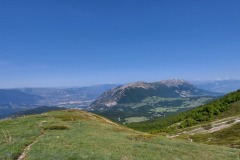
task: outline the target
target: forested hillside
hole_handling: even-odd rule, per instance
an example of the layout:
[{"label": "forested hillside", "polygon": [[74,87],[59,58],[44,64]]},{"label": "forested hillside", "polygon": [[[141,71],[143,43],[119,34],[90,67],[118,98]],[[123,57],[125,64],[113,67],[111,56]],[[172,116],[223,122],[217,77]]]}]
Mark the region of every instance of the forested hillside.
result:
[{"label": "forested hillside", "polygon": [[236,102],[240,101],[240,90],[233,92],[217,100],[211,102],[207,104],[188,111],[187,112],[178,114],[171,116],[165,118],[157,119],[150,121],[136,123],[128,124],[129,127],[143,131],[152,132],[163,132],[161,131],[167,132],[172,131],[178,128],[184,128],[203,123],[211,121],[216,119],[221,118],[232,116],[240,114],[240,107],[237,105],[233,105],[234,102]]}]

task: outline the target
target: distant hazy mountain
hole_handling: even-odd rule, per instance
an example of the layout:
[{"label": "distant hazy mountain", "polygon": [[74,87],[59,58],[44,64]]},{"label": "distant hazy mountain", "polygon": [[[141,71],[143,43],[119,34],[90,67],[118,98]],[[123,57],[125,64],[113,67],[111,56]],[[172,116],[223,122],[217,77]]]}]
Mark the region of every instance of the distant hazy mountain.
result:
[{"label": "distant hazy mountain", "polygon": [[99,85],[83,87],[69,88],[27,88],[21,89],[21,91],[28,94],[37,95],[43,97],[43,100],[39,101],[38,104],[40,105],[57,106],[71,108],[83,108],[89,105],[99,96],[104,92],[117,86],[119,85],[117,84],[102,84],[104,85]]},{"label": "distant hazy mountain", "polygon": [[240,80],[217,80],[215,81],[194,81],[192,82],[196,87],[206,90],[214,92],[227,93],[240,89]]},{"label": "distant hazy mountain", "polygon": [[99,96],[105,91],[115,87],[119,85],[115,84],[105,84],[103,85],[99,85],[86,87],[70,88],[31,88],[9,89],[0,89],[0,104],[24,105],[56,105],[58,106],[70,104],[76,104],[83,103],[84,105],[84,102],[89,103],[95,99]]},{"label": "distant hazy mountain", "polygon": [[23,111],[18,112],[15,114],[13,115],[16,117],[26,115],[30,115],[39,114],[55,110],[63,110],[67,108],[56,107],[54,106],[42,106],[40,107],[34,108]]},{"label": "distant hazy mountain", "polygon": [[98,85],[82,87],[61,88],[27,88],[19,89],[23,92],[28,94],[37,95],[47,98],[58,97],[64,98],[65,97],[69,97],[67,98],[74,96],[80,96],[77,98],[84,99],[94,99],[98,97],[100,95],[107,90],[111,89],[115,87],[119,86],[119,84],[104,84],[102,85]]},{"label": "distant hazy mountain", "polygon": [[105,91],[118,86],[118,84],[105,84],[103,85],[99,85],[86,87],[66,88],[32,88],[10,89],[0,89],[0,119],[5,118],[14,114],[20,111],[24,111],[28,109],[32,109],[41,106],[53,106],[71,108],[85,108],[89,106],[93,101]]},{"label": "distant hazy mountain", "polygon": [[6,104],[23,105],[27,104],[31,105],[34,104],[43,99],[44,98],[38,95],[34,95],[25,93],[20,91],[21,90],[15,89],[0,89],[0,104]]},{"label": "distant hazy mountain", "polygon": [[14,105],[6,104],[4,105],[0,105],[0,119],[6,118],[11,116],[18,112],[24,111],[30,108],[31,108],[31,106],[25,107],[24,106],[22,107],[19,106],[15,107]]},{"label": "distant hazy mountain", "polygon": [[[188,108],[195,107],[199,105],[203,104],[211,100],[213,96],[219,96],[220,94],[199,89],[194,86],[188,82],[183,80],[165,80],[167,81],[154,82],[156,83],[136,82],[114,88],[105,92],[96,100],[91,104],[90,109],[95,112],[103,115],[115,120],[117,119],[122,122],[129,121],[143,120],[150,119],[154,117],[164,116],[171,113]],[[130,118],[132,119],[125,119]]]}]

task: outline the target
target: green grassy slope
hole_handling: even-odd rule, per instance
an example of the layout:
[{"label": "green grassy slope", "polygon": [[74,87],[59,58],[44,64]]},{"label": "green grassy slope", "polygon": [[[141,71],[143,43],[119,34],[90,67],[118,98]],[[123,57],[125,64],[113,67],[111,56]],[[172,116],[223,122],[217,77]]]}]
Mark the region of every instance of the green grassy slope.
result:
[{"label": "green grassy slope", "polygon": [[71,110],[66,111],[54,111],[40,115],[28,116],[10,120],[6,120],[0,121],[0,159],[16,159],[24,152],[27,160],[36,159],[51,159],[56,160],[67,159],[71,160],[88,159],[120,160],[145,159],[199,159],[225,159],[237,159],[239,156],[240,150],[237,150],[223,147],[213,146],[209,146],[202,144],[190,143],[178,140],[172,140],[157,136],[136,131],[113,123],[99,116],[81,111]]},{"label": "green grassy slope", "polygon": [[[233,148],[240,148],[240,135],[239,137],[240,129],[240,113],[239,113],[240,107],[240,101],[238,101],[230,105],[231,109],[227,110],[229,111],[223,116],[226,118],[220,118],[210,122],[193,126],[191,127],[180,129],[177,130],[177,133],[171,134],[169,135],[179,135],[175,138],[188,139],[192,139],[193,142],[198,142],[207,144],[222,145],[227,146]],[[239,114],[231,116],[226,117],[226,115],[232,115],[234,112]]]},{"label": "green grassy slope", "polygon": [[[191,110],[184,113],[178,114],[168,117],[160,119],[155,119],[155,120],[137,123],[128,124],[129,127],[139,130],[147,132],[155,133],[158,132],[173,132],[177,129],[180,129],[190,127],[196,125],[207,123],[217,119],[238,115],[240,114],[240,106],[236,102],[240,101],[240,90],[233,92],[219,99],[202,106],[196,108]],[[178,125],[173,125],[176,124]]]}]

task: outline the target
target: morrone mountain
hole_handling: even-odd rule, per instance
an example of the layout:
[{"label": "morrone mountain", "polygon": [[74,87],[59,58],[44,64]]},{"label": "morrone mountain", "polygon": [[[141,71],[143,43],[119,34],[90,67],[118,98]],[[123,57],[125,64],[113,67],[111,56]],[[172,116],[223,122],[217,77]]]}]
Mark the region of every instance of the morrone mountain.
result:
[{"label": "morrone mountain", "polygon": [[[118,121],[129,122],[133,122],[145,120],[150,119],[154,117],[164,116],[168,114],[188,108],[197,106],[209,101],[214,97],[219,96],[219,93],[210,92],[197,88],[188,82],[184,80],[173,79],[175,80],[166,80],[158,82],[151,83],[143,82],[136,82],[114,88],[105,92],[96,100],[90,105],[90,109],[94,112],[104,115],[111,119],[116,120],[116,115],[118,120]],[[126,120],[119,120],[123,118]]]}]

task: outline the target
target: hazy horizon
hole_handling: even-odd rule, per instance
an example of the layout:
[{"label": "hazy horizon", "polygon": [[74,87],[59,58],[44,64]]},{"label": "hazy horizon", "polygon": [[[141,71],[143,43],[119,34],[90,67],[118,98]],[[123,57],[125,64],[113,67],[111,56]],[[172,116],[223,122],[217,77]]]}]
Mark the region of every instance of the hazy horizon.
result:
[{"label": "hazy horizon", "polygon": [[[59,85],[53,86],[21,86],[13,87],[15,86],[5,87],[0,87],[0,89],[15,89],[32,88],[64,88],[74,88],[89,87],[105,85],[123,85],[136,82],[141,82],[141,81],[149,83],[157,82],[167,80],[175,80],[177,79],[175,78],[171,78],[167,79],[163,79],[152,81],[147,81],[139,80],[126,82],[112,83],[98,83],[94,84],[78,85],[73,85],[57,86]],[[195,80],[178,79],[177,80],[184,80],[193,84],[204,83],[210,82],[225,81],[240,81],[240,79],[213,79],[199,80],[201,79]]]},{"label": "hazy horizon", "polygon": [[120,84],[138,81],[151,82],[168,79],[182,79],[190,81],[199,80],[240,79],[239,71],[240,47],[240,12],[239,8],[240,2],[236,0],[228,1],[175,1],[160,1],[154,0],[146,1],[140,0],[124,1],[99,1],[95,0],[87,1],[76,0],[70,1],[63,0],[51,1],[44,0],[38,1],[12,1],[2,0],[0,4],[0,83],[0,88],[49,87],[61,87],[88,86],[102,84]]}]

